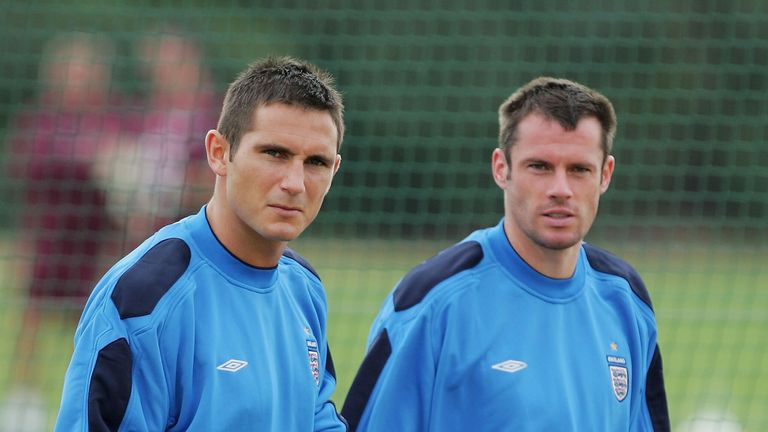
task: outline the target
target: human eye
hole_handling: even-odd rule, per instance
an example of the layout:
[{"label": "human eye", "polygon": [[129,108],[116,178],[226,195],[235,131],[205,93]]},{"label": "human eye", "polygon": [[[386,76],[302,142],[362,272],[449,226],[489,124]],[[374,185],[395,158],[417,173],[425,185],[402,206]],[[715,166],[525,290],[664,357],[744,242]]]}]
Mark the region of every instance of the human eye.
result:
[{"label": "human eye", "polygon": [[583,175],[589,174],[592,170],[589,167],[585,166],[575,166],[571,169],[574,173],[578,174]]},{"label": "human eye", "polygon": [[324,158],[320,157],[311,157],[307,159],[307,164],[314,166],[320,167],[324,167],[329,166],[329,162]]},{"label": "human eye", "polygon": [[528,163],[527,167],[535,171],[544,171],[548,169],[548,165],[546,163],[538,161],[534,161]]},{"label": "human eye", "polygon": [[284,159],[288,157],[288,152],[281,148],[277,147],[267,146],[262,149],[261,152],[263,154],[273,158]]}]

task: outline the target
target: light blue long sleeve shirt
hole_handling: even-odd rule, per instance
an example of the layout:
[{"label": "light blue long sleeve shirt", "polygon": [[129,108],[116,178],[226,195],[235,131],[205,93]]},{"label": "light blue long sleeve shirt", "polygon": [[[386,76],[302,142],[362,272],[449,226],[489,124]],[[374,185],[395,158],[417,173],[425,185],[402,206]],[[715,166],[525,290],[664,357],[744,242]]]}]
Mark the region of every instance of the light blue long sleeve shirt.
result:
[{"label": "light blue long sleeve shirt", "polygon": [[625,262],[588,244],[582,246],[574,274],[568,279],[551,279],[537,272],[520,258],[505,237],[502,220],[496,227],[477,231],[462,242],[419,265],[404,277],[386,300],[372,326],[368,343],[368,351],[341,412],[357,431],[425,432],[430,431],[668,431],[669,423],[658,348],[656,323],[647,292],[638,274]]},{"label": "light blue long sleeve shirt", "polygon": [[230,254],[216,238],[208,224],[204,207],[198,214],[164,228],[115,265],[97,285],[86,306],[75,335],[74,352],[66,376],[56,430],[195,431],[343,431],[348,429],[329,399],[336,385],[326,337],[326,298],[319,278],[302,258],[288,250],[273,269],[251,267]]}]

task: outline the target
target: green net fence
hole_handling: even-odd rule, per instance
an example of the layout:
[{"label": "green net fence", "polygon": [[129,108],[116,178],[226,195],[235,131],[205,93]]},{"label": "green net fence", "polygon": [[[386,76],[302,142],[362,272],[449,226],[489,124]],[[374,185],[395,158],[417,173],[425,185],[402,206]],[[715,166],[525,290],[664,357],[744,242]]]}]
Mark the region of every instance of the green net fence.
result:
[{"label": "green net fence", "polygon": [[[79,309],[78,299],[62,295],[86,291],[105,268],[158,225],[201,207],[210,192],[210,178],[201,159],[204,132],[214,127],[225,86],[249,61],[274,53],[304,58],[332,72],[345,97],[347,127],[341,168],[317,222],[293,246],[318,268],[328,291],[330,310],[329,332],[339,383],[334,400],[342,402],[363,354],[368,327],[385,295],[409,268],[477,228],[497,223],[502,214],[501,195],[490,177],[490,154],[497,142],[497,106],[518,86],[539,75],[566,77],[598,89],[613,101],[620,121],[615,147],[617,170],[588,240],[627,258],[641,272],[650,290],[658,319],[672,423],[676,431],[768,431],[768,223],[768,4],[764,0],[588,1],[387,1],[301,0],[250,2],[196,0],[35,2],[3,1],[0,17],[0,161],[3,165],[0,180],[0,359],[0,430],[50,430],[55,418]],[[71,109],[78,104],[103,107],[83,116]]]}]

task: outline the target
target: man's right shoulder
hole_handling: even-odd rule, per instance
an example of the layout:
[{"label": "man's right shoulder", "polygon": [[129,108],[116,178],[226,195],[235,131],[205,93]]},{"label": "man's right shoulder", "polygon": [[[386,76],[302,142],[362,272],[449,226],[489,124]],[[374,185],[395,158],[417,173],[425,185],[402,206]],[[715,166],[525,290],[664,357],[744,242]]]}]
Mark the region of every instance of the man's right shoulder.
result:
[{"label": "man's right shoulder", "polygon": [[121,319],[140,317],[151,314],[162,298],[182,277],[189,270],[192,257],[192,253],[187,241],[178,237],[169,237],[155,241],[136,250],[119,265],[110,270],[111,278],[116,280],[110,294],[110,299],[114,305]]},{"label": "man's right shoulder", "polygon": [[457,276],[463,272],[476,267],[483,258],[484,254],[481,244],[473,240],[467,240],[444,250],[415,267],[403,277],[393,293],[394,312],[406,310],[422,302],[426,296],[442,283]]}]

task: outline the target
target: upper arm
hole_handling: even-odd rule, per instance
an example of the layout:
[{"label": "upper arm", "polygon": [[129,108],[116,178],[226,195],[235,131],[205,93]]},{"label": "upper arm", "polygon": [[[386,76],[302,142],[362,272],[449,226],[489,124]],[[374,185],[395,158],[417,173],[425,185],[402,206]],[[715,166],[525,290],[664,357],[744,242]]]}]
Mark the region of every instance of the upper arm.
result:
[{"label": "upper arm", "polygon": [[[165,295],[187,270],[190,260],[190,249],[182,239],[170,238],[157,243],[132,263],[127,262],[111,270],[97,286],[84,312],[76,333],[74,351],[66,373],[57,430],[116,430],[127,421],[148,427],[164,429],[167,421],[168,398],[157,333],[149,330],[153,325],[150,316]],[[143,399],[152,400],[148,404]]]},{"label": "upper arm", "polygon": [[105,311],[90,315],[89,321],[84,322],[75,342],[74,351],[65,378],[56,430],[85,430],[106,431],[117,430],[125,417],[133,388],[132,382],[133,358],[127,335],[118,323],[109,317],[110,313],[109,305],[104,305]]},{"label": "upper arm", "polygon": [[665,387],[664,385],[662,359],[658,345],[656,345],[648,372],[646,378],[646,389],[645,398],[654,432],[667,432],[671,430]]},{"label": "upper arm", "polygon": [[350,389],[342,411],[353,429],[359,426],[363,430],[367,428],[406,431],[411,430],[416,431],[428,429],[432,397],[443,329],[433,324],[435,314],[440,314],[445,305],[450,303],[451,293],[463,285],[460,274],[477,266],[484,257],[482,246],[477,241],[466,241],[452,246],[420,264],[406,274],[386,300],[371,329],[369,349]]},{"label": "upper arm", "polygon": [[415,431],[426,430],[428,426],[433,388],[435,379],[436,363],[432,345],[432,331],[429,318],[423,315],[404,323],[385,322],[375,326],[376,334],[355,377],[344,404],[342,414],[348,421],[352,430],[384,430]]}]

